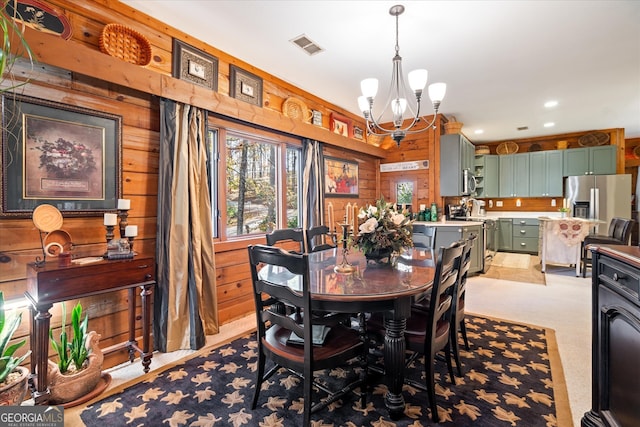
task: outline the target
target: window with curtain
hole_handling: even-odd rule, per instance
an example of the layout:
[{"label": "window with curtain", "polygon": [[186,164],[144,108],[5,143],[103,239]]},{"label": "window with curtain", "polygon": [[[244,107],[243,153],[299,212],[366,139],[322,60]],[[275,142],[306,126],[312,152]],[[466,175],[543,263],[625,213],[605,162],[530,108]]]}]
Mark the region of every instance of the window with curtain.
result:
[{"label": "window with curtain", "polygon": [[277,228],[291,228],[300,226],[301,156],[301,148],[276,135],[274,140],[261,133],[253,134],[226,128],[210,129],[211,159],[221,159],[211,164],[211,170],[218,170],[211,177],[212,206],[214,206],[214,229],[218,238],[224,240],[256,234],[263,234]]}]

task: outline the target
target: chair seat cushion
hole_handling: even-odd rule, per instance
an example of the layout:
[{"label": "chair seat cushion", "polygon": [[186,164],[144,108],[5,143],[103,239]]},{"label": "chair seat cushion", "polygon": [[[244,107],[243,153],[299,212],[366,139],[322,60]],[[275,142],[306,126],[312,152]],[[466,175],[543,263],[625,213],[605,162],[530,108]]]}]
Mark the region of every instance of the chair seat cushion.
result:
[{"label": "chair seat cushion", "polygon": [[[323,346],[313,346],[314,360],[315,364],[320,366],[322,361],[331,358],[339,356],[352,357],[349,355],[356,355],[363,344],[357,332],[352,329],[337,325],[339,326],[332,326],[326,337]],[[296,360],[299,364],[304,364],[304,345],[290,343],[291,330],[275,325],[267,329],[263,344],[268,351],[281,356]]]}]

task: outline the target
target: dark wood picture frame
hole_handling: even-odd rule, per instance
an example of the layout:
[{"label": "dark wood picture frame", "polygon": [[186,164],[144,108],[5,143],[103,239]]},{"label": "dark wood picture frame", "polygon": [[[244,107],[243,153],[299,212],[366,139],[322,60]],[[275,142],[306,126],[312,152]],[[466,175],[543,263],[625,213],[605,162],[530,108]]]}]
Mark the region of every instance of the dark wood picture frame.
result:
[{"label": "dark wood picture frame", "polygon": [[353,126],[353,138],[362,141],[364,141],[364,129],[358,126]]},{"label": "dark wood picture frame", "polygon": [[230,96],[257,106],[262,107],[263,89],[263,80],[258,76],[231,64],[230,66]]},{"label": "dark wood picture frame", "polygon": [[117,200],[121,198],[122,162],[122,116],[12,93],[2,94],[2,174],[0,184],[0,217],[31,217],[34,208],[42,204],[52,204],[67,216],[96,216],[117,208]]},{"label": "dark wood picture frame", "polygon": [[208,88],[214,91],[218,90],[218,59],[212,55],[206,53],[177,39],[173,39],[173,50],[172,73],[173,77],[190,82],[194,84]]},{"label": "dark wood picture frame", "polygon": [[359,191],[358,183],[359,179],[359,170],[358,163],[342,159],[324,156],[324,192],[325,196],[334,197],[358,197]]},{"label": "dark wood picture frame", "polygon": [[335,133],[341,135],[345,137],[353,137],[353,128],[352,121],[346,117],[335,113],[331,113],[330,118],[330,130]]}]

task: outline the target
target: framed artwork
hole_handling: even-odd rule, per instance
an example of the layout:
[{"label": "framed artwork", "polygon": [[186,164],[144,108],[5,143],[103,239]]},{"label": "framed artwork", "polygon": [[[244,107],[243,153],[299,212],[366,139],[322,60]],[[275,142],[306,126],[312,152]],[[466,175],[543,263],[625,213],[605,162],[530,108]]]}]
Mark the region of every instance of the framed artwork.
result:
[{"label": "framed artwork", "polygon": [[330,128],[332,132],[336,133],[345,137],[352,137],[352,127],[351,120],[343,116],[331,112],[330,119]]},{"label": "framed artwork", "polygon": [[172,73],[173,77],[183,80],[217,91],[218,81],[218,59],[177,39],[173,39],[173,54]]},{"label": "framed artwork", "polygon": [[105,211],[117,209],[117,201],[121,196],[121,154],[122,117],[117,115],[15,94],[8,93],[2,95],[2,173],[0,189],[0,217],[30,217],[34,208],[42,204],[51,204],[68,216],[102,215]]},{"label": "framed artwork", "polygon": [[358,126],[354,126],[353,129],[353,137],[356,139],[363,141],[364,139],[364,133],[363,129]]},{"label": "framed artwork", "polygon": [[358,188],[358,163],[341,159],[330,157],[324,157],[324,180],[325,196],[334,196],[357,197],[359,193]]},{"label": "framed artwork", "polygon": [[322,126],[322,112],[317,110],[312,110],[312,124],[313,124],[317,126]]},{"label": "framed artwork", "polygon": [[262,106],[262,102],[263,82],[261,78],[240,68],[230,64],[230,96],[260,107]]},{"label": "framed artwork", "polygon": [[62,13],[56,10],[43,1],[37,0],[14,0],[12,1],[4,2],[6,15],[12,18],[18,23],[32,28],[36,30],[58,35],[66,40],[70,39],[72,34],[72,27],[67,17]]}]

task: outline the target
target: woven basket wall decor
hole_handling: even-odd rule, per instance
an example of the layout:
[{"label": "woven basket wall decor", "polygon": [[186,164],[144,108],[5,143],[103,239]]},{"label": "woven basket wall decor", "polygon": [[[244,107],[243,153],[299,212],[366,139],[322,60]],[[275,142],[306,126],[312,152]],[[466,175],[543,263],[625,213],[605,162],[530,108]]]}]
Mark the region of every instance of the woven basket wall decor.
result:
[{"label": "woven basket wall decor", "polygon": [[444,124],[445,134],[457,134],[461,133],[461,130],[463,126],[463,122],[457,122],[456,118],[452,117],[450,121]]},{"label": "woven basket wall decor", "polygon": [[146,66],[151,62],[152,56],[152,49],[149,40],[142,34],[128,27],[119,24],[111,23],[105,26],[99,38],[99,45],[102,52],[112,56],[137,65]]}]

